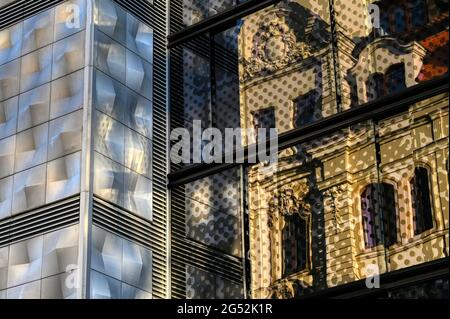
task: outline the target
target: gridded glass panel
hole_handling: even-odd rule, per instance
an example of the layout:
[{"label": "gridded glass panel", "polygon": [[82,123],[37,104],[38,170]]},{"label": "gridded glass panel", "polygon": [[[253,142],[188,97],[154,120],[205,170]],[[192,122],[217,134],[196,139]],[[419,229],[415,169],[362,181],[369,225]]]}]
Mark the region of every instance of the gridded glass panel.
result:
[{"label": "gridded glass panel", "polygon": [[21,62],[21,66],[20,91],[24,92],[50,81],[51,77],[52,59],[52,46],[47,46],[22,57]]},{"label": "gridded glass panel", "polygon": [[113,278],[106,276],[95,271],[91,271],[90,296],[90,298],[95,299],[120,299],[121,295],[121,282]]},{"label": "gridded glass panel", "polygon": [[[109,297],[117,299],[122,297],[127,299],[133,296],[144,298],[150,298],[152,289],[152,254],[150,250],[121,238],[94,225],[93,232],[92,268],[96,273],[95,278],[91,278],[97,288],[101,291],[100,296],[110,291],[110,287],[115,289],[117,283],[122,289],[118,293]],[[95,296],[90,296],[93,298],[100,298]],[[112,282],[114,287],[110,286]]]},{"label": "gridded glass panel", "polygon": [[151,151],[152,153],[151,141],[139,134],[127,128],[125,130],[125,166],[142,175],[149,177],[151,177]]},{"label": "gridded glass panel", "polygon": [[98,29],[112,38],[117,41],[121,43],[125,44],[126,40],[127,13],[120,7],[113,2],[108,0],[95,0],[95,12],[94,21]]},{"label": "gridded glass panel", "polygon": [[243,291],[243,287],[242,283],[238,283],[228,280],[209,272],[200,269],[193,266],[187,265],[186,268],[186,299],[242,299],[244,294]]},{"label": "gridded glass panel", "polygon": [[23,26],[24,31],[23,34],[23,43],[22,54],[26,54],[30,52],[43,47],[49,44],[53,41],[54,13],[54,9],[50,9],[32,17],[24,21]]},{"label": "gridded glass panel", "polygon": [[185,185],[186,225],[186,236],[199,242],[212,246],[232,255],[240,256],[242,252],[241,227],[240,188],[238,174],[238,170],[229,170]]},{"label": "gridded glass panel", "polygon": [[19,90],[19,80],[20,64],[20,60],[16,60],[0,66],[0,87],[2,88],[0,91],[0,100],[4,100],[18,94]]},{"label": "gridded glass panel", "polygon": [[14,175],[14,184],[13,205],[12,207],[13,213],[18,213],[37,206],[43,205],[45,202],[45,189],[46,169],[46,165],[42,165]]},{"label": "gridded glass panel", "polygon": [[15,167],[15,171],[18,172],[31,167],[44,163],[47,159],[48,130],[48,123],[47,123],[17,134],[16,147]]},{"label": "gridded glass panel", "polygon": [[[78,231],[79,225],[74,226],[44,235],[43,248],[43,260],[42,277],[47,277],[63,273],[68,273],[77,267],[78,259]],[[55,283],[56,278],[51,282]]]},{"label": "gridded glass panel", "polygon": [[134,53],[128,50],[127,49],[126,56],[126,84],[127,86],[148,99],[151,99],[153,95],[152,91],[153,85],[152,79],[153,75],[152,71],[153,71],[152,65],[144,60]]},{"label": "gridded glass panel", "polygon": [[86,21],[86,13],[85,0],[70,0],[60,5],[55,8],[55,27],[54,40],[57,41],[84,29]]},{"label": "gridded glass panel", "polygon": [[126,43],[126,47],[138,54],[147,61],[151,63],[153,62],[153,30],[143,23],[138,20],[130,14],[127,14],[127,24]]},{"label": "gridded glass panel", "polygon": [[82,128],[83,120],[83,111],[81,110],[57,119],[50,122],[49,127],[48,159],[50,160],[72,153],[81,149]]},{"label": "gridded glass panel", "polygon": [[13,287],[37,280],[41,278],[43,250],[43,237],[41,236],[15,244],[10,247],[8,274],[8,287]]},{"label": "gridded glass panel", "polygon": [[55,43],[53,49],[53,62],[52,71],[53,73],[52,78],[55,79],[72,72],[76,71],[84,66],[84,53],[85,49],[84,44],[85,40],[85,32],[80,32],[76,34]]},{"label": "gridded glass panel", "polygon": [[128,241],[124,240],[123,249],[123,264],[122,273],[123,271],[122,281],[123,281],[135,287],[151,292],[152,290],[152,256],[151,251]]},{"label": "gridded glass panel", "polygon": [[17,124],[18,108],[18,99],[19,98],[15,97],[5,101],[0,102],[0,139],[7,137],[16,133]]},{"label": "gridded glass panel", "polygon": [[124,146],[125,136],[125,126],[116,121],[110,117],[100,112],[95,112],[95,124],[94,128],[95,132],[94,136],[95,150],[115,161],[122,164],[124,163],[125,150]]},{"label": "gridded glass panel", "polygon": [[152,209],[153,211],[152,202],[153,193],[152,190],[152,181],[144,176],[137,174],[128,169],[125,169],[124,178],[124,208],[148,220],[152,220]]},{"label": "gridded glass panel", "polygon": [[16,136],[12,136],[2,140],[0,140],[0,178],[1,178],[14,174],[14,155],[16,144]]},{"label": "gridded glass panel", "polygon": [[79,71],[71,74],[52,82],[51,96],[50,117],[52,119],[66,114],[76,110],[82,107],[83,103],[84,85],[84,70]]},{"label": "gridded glass panel", "polygon": [[46,203],[50,203],[76,194],[80,192],[81,168],[81,153],[80,152],[58,159],[47,164],[47,180]]},{"label": "gridded glass panel", "polygon": [[27,92],[20,95],[19,100],[19,111],[18,126],[17,130],[22,131],[38,125],[48,121],[49,117],[50,97],[50,84],[46,84]]},{"label": "gridded glass panel", "polygon": [[130,300],[137,299],[152,299],[152,294],[148,292],[142,290],[126,284],[122,283],[121,299],[126,299]]},{"label": "gridded glass panel", "polygon": [[187,26],[200,22],[204,19],[231,8],[239,2],[235,0],[183,0],[183,23]]},{"label": "gridded glass panel", "polygon": [[104,199],[119,205],[123,206],[123,198],[124,172],[124,168],[120,165],[112,161],[106,157],[100,154],[95,153],[94,158],[94,193]]},{"label": "gridded glass panel", "polygon": [[95,45],[94,60],[95,66],[105,73],[120,81],[120,82],[125,83],[126,79],[126,51],[125,47],[124,47],[107,36],[100,32],[96,31],[95,34]]},{"label": "gridded glass panel", "polygon": [[93,102],[96,109],[101,111],[109,115],[113,118],[121,122],[125,121],[124,120],[124,113],[128,114],[129,112],[125,112],[125,108],[127,101],[127,96],[132,93],[128,91],[125,86],[114,80],[110,77],[99,71],[95,71],[94,76],[95,78],[94,83],[94,91]]},{"label": "gridded glass panel", "polygon": [[92,232],[92,248],[91,267],[95,270],[114,278],[121,280],[123,271],[122,272],[123,249],[123,240],[119,237],[100,228],[93,225]]},{"label": "gridded glass panel", "polygon": [[153,113],[152,102],[128,90],[127,97],[127,110],[125,113],[124,123],[131,128],[141,134],[148,138],[152,138],[153,117]]},{"label": "gridded glass panel", "polygon": [[13,60],[17,58],[21,55],[22,41],[22,29],[23,25],[20,23],[7,28],[0,31],[0,65]]},{"label": "gridded glass panel", "polygon": [[[393,1],[379,1],[371,3],[361,0],[349,2],[335,2],[335,13],[337,32],[339,40],[337,44],[338,55],[335,63],[338,65],[343,108],[352,107],[366,103],[440,77],[448,73],[449,32],[447,23],[443,22],[448,19],[448,9],[437,1],[418,0],[414,1],[397,0]],[[357,12],[360,14],[347,14],[350,12]]]}]

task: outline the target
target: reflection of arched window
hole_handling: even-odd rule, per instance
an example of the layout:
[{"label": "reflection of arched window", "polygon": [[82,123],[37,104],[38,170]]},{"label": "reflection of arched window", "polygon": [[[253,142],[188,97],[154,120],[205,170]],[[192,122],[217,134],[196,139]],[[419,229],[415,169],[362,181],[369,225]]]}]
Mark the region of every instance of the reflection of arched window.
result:
[{"label": "reflection of arched window", "polygon": [[295,126],[300,127],[313,122],[315,120],[315,116],[319,94],[316,90],[312,90],[307,93],[301,96],[294,101],[296,106],[295,111]]},{"label": "reflection of arched window", "polygon": [[407,30],[406,19],[406,14],[405,10],[403,6],[398,6],[393,9],[394,20],[394,29],[396,33],[402,33],[406,31]]},{"label": "reflection of arched window", "polygon": [[403,63],[399,63],[394,65],[393,65],[386,71],[385,78],[385,87],[386,93],[393,93],[398,92],[405,88],[406,87],[405,80],[405,68]]},{"label": "reflection of arched window", "polygon": [[304,269],[305,269],[307,264],[307,222],[297,214],[285,217],[285,226],[282,233],[283,247],[283,269],[284,277]]},{"label": "reflection of arched window", "polygon": [[415,170],[415,174],[413,178],[410,183],[414,223],[414,231],[415,235],[419,234],[425,231],[433,228],[433,223],[431,202],[431,198],[429,182],[429,178],[428,169],[421,167],[417,167]]},{"label": "reflection of arched window", "polygon": [[276,190],[269,202],[269,206],[268,225],[270,229],[269,235],[270,239],[271,251],[272,274],[273,280],[277,280],[303,270],[310,269],[310,256],[311,244],[310,240],[311,228],[311,206],[308,202],[309,187],[306,182],[295,182],[289,185],[286,185]]},{"label": "reflection of arched window", "polygon": [[[276,127],[275,118],[275,109],[272,107],[264,109],[263,109],[253,112],[253,124],[256,131],[258,134],[258,129],[266,129],[266,133],[265,140],[269,140],[270,138],[270,129]],[[260,137],[261,141],[264,141],[264,136]],[[259,138],[259,136],[256,137]]]},{"label": "reflection of arched window", "polygon": [[399,63],[393,65],[389,67],[385,74],[377,73],[370,75],[366,84],[367,100],[370,101],[374,100],[388,94],[398,92],[406,88],[405,77],[405,68],[403,63]]},{"label": "reflection of arched window", "polygon": [[374,100],[383,96],[385,93],[384,75],[380,73],[370,74],[367,84],[366,83],[367,89],[367,100],[370,101]]},{"label": "reflection of arched window", "polygon": [[416,3],[412,9],[411,16],[411,23],[414,28],[416,28],[424,26],[427,22],[427,6],[425,0],[416,0]]},{"label": "reflection of arched window", "polygon": [[380,6],[380,15],[381,19],[380,23],[382,28],[385,33],[402,33],[414,30],[414,29],[422,27],[428,22],[428,10],[426,0],[392,0],[388,2],[380,2],[376,3]]},{"label": "reflection of arched window", "polygon": [[393,186],[386,183],[380,184],[371,184],[366,187],[361,194],[361,204],[362,218],[364,230],[365,247],[368,248],[374,247],[384,242],[385,246],[389,246],[397,242],[397,219],[396,212],[395,191]]}]

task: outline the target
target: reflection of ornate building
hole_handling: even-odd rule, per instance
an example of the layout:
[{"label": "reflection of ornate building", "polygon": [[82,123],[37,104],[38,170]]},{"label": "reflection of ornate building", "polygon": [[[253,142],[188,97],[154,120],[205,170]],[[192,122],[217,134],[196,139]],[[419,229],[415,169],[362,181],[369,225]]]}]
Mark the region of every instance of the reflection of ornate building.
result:
[{"label": "reflection of ornate building", "polygon": [[[311,142],[301,144],[281,153],[276,170],[261,164],[249,169],[250,248],[252,268],[252,297],[292,298],[308,291],[316,291],[366,278],[374,264],[381,274],[448,256],[448,94],[443,95],[410,105],[407,111],[378,122],[364,122]],[[328,13],[328,1],[298,1],[285,1],[245,19],[239,35],[241,117],[242,127],[277,127],[281,133],[350,108],[399,91],[448,72],[448,59],[443,53],[448,51],[448,28],[441,26],[448,15],[436,0],[417,1],[416,7],[405,1],[379,2],[382,31],[369,28],[366,19],[368,12],[363,1],[336,4],[336,16],[330,17]],[[335,73],[331,64],[333,36],[337,37],[339,70]],[[344,19],[343,11],[357,8],[367,14]],[[337,92],[342,96],[339,102],[332,97]],[[329,26],[334,23],[338,26],[335,33]],[[256,142],[246,136],[245,143]]]}]

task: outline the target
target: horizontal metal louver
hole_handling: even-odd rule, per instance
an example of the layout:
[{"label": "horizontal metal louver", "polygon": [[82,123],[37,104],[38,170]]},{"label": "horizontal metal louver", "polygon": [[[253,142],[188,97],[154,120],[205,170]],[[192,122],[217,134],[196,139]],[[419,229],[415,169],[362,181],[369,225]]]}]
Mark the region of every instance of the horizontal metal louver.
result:
[{"label": "horizontal metal louver", "polygon": [[55,6],[65,1],[66,0],[37,0],[33,1],[27,0],[18,0],[0,8],[0,30],[14,24],[26,19],[36,14],[46,10]]},{"label": "horizontal metal louver", "polygon": [[5,246],[50,232],[79,223],[80,197],[76,196],[61,201],[37,208],[13,217],[0,221],[0,247]]}]

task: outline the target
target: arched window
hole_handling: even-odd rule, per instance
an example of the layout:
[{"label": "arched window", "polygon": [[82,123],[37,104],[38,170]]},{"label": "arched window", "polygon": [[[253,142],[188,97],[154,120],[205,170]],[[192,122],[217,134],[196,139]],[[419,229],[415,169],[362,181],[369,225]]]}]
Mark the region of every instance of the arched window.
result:
[{"label": "arched window", "polygon": [[392,185],[385,183],[375,183],[367,186],[361,194],[361,206],[365,245],[366,248],[371,248],[383,243],[387,246],[390,246],[398,241],[397,232],[397,221],[395,195],[395,191]]},{"label": "arched window", "polygon": [[414,228],[415,236],[425,231],[433,228],[433,223],[431,201],[429,178],[428,169],[421,167],[417,167],[415,170],[415,174],[413,178],[410,183],[411,189],[411,194],[413,214]]}]

